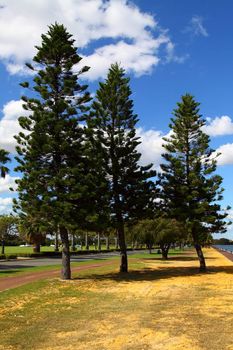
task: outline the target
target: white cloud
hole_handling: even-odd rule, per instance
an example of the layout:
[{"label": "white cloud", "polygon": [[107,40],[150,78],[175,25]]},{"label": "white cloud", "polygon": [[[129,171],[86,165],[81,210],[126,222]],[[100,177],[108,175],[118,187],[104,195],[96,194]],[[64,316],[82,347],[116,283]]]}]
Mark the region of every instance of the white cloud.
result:
[{"label": "white cloud", "polygon": [[233,164],[233,144],[228,143],[221,146],[213,153],[215,154],[220,153],[220,155],[217,159],[218,166],[219,165],[228,165]]},{"label": "white cloud", "polygon": [[[90,79],[95,79],[104,76],[109,65],[117,61],[122,63],[127,71],[131,71],[137,75],[148,73],[163,60],[181,62],[182,58],[177,57],[174,52],[174,46],[167,32],[160,27],[152,15],[143,12],[131,2],[124,0],[49,0],[34,0],[33,5],[27,0],[0,0],[0,58],[5,64],[10,74],[20,74],[24,73],[23,65],[26,60],[30,60],[36,52],[35,45],[39,45],[41,41],[41,34],[47,32],[47,26],[56,21],[64,24],[73,35],[79,48],[86,48],[89,44],[94,42],[97,47],[94,51],[85,57],[84,61],[92,67],[86,76]],[[111,44],[98,45],[98,39],[112,39]],[[160,51],[163,47],[169,58],[163,57]]]},{"label": "white cloud", "polygon": [[162,159],[161,155],[166,152],[162,146],[165,142],[162,137],[169,137],[170,133],[166,135],[165,135],[160,131],[149,129],[151,130],[143,130],[142,128],[138,128],[137,131],[137,136],[141,138],[141,143],[138,147],[138,151],[142,154],[141,161],[140,160],[141,165],[146,165],[152,163],[154,164],[153,168],[157,170],[159,170],[160,164],[162,163]]},{"label": "white cloud", "polygon": [[175,44],[170,41],[169,40],[166,47],[167,55],[166,59],[167,63],[172,62],[180,63],[180,64],[185,62],[189,57],[189,55],[188,54],[181,56],[179,56],[175,54]]},{"label": "white cloud", "polygon": [[9,175],[8,176],[7,174],[5,178],[1,178],[0,176],[0,193],[4,193],[9,192],[9,188],[12,187],[14,189],[16,189],[17,185],[16,186],[15,180],[19,178],[17,177],[13,177]]},{"label": "white cloud", "polygon": [[207,122],[206,126],[203,127],[203,131],[209,135],[210,136],[218,136],[229,135],[233,134],[233,122],[229,116],[220,116],[222,117],[217,117],[213,119],[209,118],[207,118]]},{"label": "white cloud", "polygon": [[12,210],[12,198],[8,197],[6,198],[0,198],[0,214],[9,214]]},{"label": "white cloud", "polygon": [[18,122],[18,117],[22,115],[26,115],[29,113],[23,109],[22,105],[22,101],[18,100],[19,101],[13,100],[4,105],[3,110],[3,116],[1,120],[0,121],[0,148],[6,149],[8,151],[12,153],[16,152],[15,151],[16,141],[14,138],[14,135],[17,135],[21,129]]},{"label": "white cloud", "polygon": [[[165,153],[165,149],[161,146],[166,142],[162,139],[171,137],[171,131],[166,135],[159,131],[151,129],[149,130],[145,130],[141,128],[137,128],[137,135],[141,140],[141,144],[137,147],[142,156],[140,161],[141,165],[146,165],[150,163],[154,163],[154,169],[160,170],[160,165],[163,161],[161,155]],[[217,158],[217,164],[220,166],[233,164],[233,144],[228,143],[220,146],[213,154],[213,158],[219,153],[221,154]]]},{"label": "white cloud", "polygon": [[203,18],[200,16],[194,15],[196,16],[193,16],[188,27],[186,29],[187,32],[191,32],[193,35],[197,36],[201,36],[208,37],[209,35],[206,29],[203,24]]}]

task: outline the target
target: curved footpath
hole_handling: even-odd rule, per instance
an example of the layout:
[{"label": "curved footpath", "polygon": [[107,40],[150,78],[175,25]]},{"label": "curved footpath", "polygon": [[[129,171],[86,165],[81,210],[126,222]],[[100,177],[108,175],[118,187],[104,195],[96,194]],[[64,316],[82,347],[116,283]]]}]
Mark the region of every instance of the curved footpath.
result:
[{"label": "curved footpath", "polygon": [[[45,271],[30,273],[26,273],[19,276],[10,277],[6,277],[0,278],[0,292],[10,289],[18,287],[32,282],[53,277],[59,277],[61,269],[54,269],[56,270]],[[108,265],[113,265],[115,261],[107,261],[101,263],[75,267],[72,267],[72,273],[74,272],[91,269]]]}]

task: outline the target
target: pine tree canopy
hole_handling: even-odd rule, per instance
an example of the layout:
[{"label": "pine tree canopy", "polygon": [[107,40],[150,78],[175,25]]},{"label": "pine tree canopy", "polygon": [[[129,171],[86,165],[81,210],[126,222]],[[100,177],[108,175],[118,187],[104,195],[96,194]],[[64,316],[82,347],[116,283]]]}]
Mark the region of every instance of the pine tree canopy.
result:
[{"label": "pine tree canopy", "polygon": [[[133,102],[130,98],[132,93],[129,84],[129,78],[125,77],[125,71],[117,64],[113,64],[109,71],[106,81],[99,84],[95,101],[93,102],[91,114],[88,124],[91,129],[95,130],[93,140],[96,149],[101,152],[102,166],[109,181],[112,201],[112,207],[115,205],[114,195],[119,196],[119,204],[125,219],[135,218],[143,214],[143,209],[149,209],[154,193],[154,183],[147,180],[155,175],[155,171],[151,170],[152,164],[143,167],[139,165],[141,155],[137,150],[140,140],[136,135],[136,125],[138,118],[133,112]],[[112,208],[113,217],[117,211]]]},{"label": "pine tree canopy", "polygon": [[163,156],[164,162],[161,166],[160,183],[162,190],[162,196],[164,208],[169,216],[185,223],[192,236],[195,244],[204,244],[209,237],[209,233],[220,232],[225,232],[226,228],[226,224],[225,220],[226,215],[221,209],[219,202],[222,198],[223,188],[221,187],[222,181],[221,176],[215,174],[216,166],[216,156],[213,151],[209,146],[210,138],[203,131],[205,121],[199,113],[199,103],[194,100],[193,96],[188,94],[184,95],[174,111],[170,126],[172,131],[170,138],[165,139],[166,143],[163,145],[166,152]]},{"label": "pine tree canopy", "polygon": [[10,161],[9,152],[5,151],[7,150],[1,149],[0,150],[0,177],[5,178],[6,175],[9,171],[8,167],[5,166],[7,165],[4,165]]},{"label": "pine tree canopy", "polygon": [[[50,222],[68,225],[66,224],[71,221],[73,213],[82,211],[85,199],[85,176],[87,164],[85,158],[84,128],[78,123],[85,118],[85,114],[88,110],[87,103],[91,100],[85,85],[80,85],[78,81],[79,75],[86,71],[87,67],[82,68],[78,73],[74,73],[73,67],[82,59],[77,53],[77,49],[74,45],[74,41],[63,25],[55,24],[49,27],[48,33],[42,36],[42,45],[37,47],[38,51],[33,60],[34,64],[33,68],[37,73],[34,79],[34,96],[30,98],[23,96],[24,108],[31,113],[29,117],[21,117],[18,122],[25,131],[16,136],[18,144],[17,150],[18,154],[17,160],[19,164],[17,170],[23,172],[23,178],[18,181],[19,199],[16,209],[26,213],[39,215],[41,223],[46,225]],[[30,88],[29,84],[21,84]]]},{"label": "pine tree canopy", "polygon": [[[155,172],[151,170],[152,164],[143,167],[138,164],[141,156],[137,149],[140,141],[136,134],[136,124],[138,120],[137,116],[133,112],[133,102],[131,99],[131,92],[129,84],[129,78],[125,77],[125,71],[117,64],[113,64],[110,68],[106,80],[99,84],[99,88],[96,93],[96,98],[92,105],[92,108],[88,122],[93,148],[99,155],[99,167],[103,170],[101,171],[108,183],[108,191],[110,211],[110,215],[113,227],[117,229],[122,256],[126,257],[126,249],[124,233],[124,222],[127,220],[136,220],[152,210],[154,203],[154,183],[148,179],[155,176]],[[121,271],[127,271],[126,260],[121,266]]]},{"label": "pine tree canopy", "polygon": [[85,139],[85,129],[79,122],[85,120],[89,107],[90,95],[86,90],[88,86],[79,84],[79,76],[89,68],[83,67],[77,72],[77,65],[82,58],[77,54],[77,49],[74,45],[74,41],[63,25],[55,24],[49,27],[48,33],[43,35],[41,46],[37,46],[37,51],[32,64],[26,65],[36,73],[33,86],[26,82],[22,83],[23,87],[30,89],[32,97],[22,96],[25,110],[30,112],[29,116],[19,118],[19,122],[24,132],[20,132],[16,137],[18,143],[17,150],[18,154],[16,158],[19,164],[16,170],[21,172],[23,176],[18,182],[19,199],[15,201],[15,208],[25,223],[25,218],[30,220],[30,226],[35,224],[35,232],[44,232],[59,227],[63,245],[63,267],[62,278],[69,279],[70,273],[68,229],[74,225],[82,225],[90,211],[91,203],[88,197],[88,189],[94,181],[92,175],[88,172],[89,167]]}]

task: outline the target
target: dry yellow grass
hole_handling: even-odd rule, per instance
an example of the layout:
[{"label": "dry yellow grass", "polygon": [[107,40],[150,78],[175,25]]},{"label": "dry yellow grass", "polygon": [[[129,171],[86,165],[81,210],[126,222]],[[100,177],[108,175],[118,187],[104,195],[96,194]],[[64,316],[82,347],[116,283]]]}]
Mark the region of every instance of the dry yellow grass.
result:
[{"label": "dry yellow grass", "polygon": [[233,348],[233,264],[212,248],[205,251],[209,272],[205,274],[199,274],[197,269],[198,265],[195,255],[189,254],[179,257],[175,257],[166,262],[150,259],[142,259],[141,263],[145,267],[137,272],[133,271],[126,277],[120,275],[108,267],[104,273],[89,275],[85,273],[75,280],[68,283],[52,280],[43,286],[25,291],[17,298],[15,294],[8,296],[8,303],[0,310],[1,322],[0,328],[8,327],[8,333],[3,333],[1,350],[96,350],[229,350]]}]

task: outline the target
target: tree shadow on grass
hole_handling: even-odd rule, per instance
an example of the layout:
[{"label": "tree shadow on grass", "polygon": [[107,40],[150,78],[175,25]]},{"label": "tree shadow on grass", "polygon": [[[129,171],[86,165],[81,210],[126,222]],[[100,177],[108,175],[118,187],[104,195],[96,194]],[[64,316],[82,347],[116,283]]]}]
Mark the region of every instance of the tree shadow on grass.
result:
[{"label": "tree shadow on grass", "polygon": [[0,265],[0,273],[3,272],[5,273],[7,269],[8,270],[10,271],[7,271],[7,273],[15,270],[15,271],[19,271],[23,269],[28,268],[36,267],[36,264],[35,266],[33,265],[19,265],[15,264],[17,265]]},{"label": "tree shadow on grass", "polygon": [[[169,256],[168,259],[163,259],[160,257],[155,257],[141,258],[141,260],[145,260],[160,261],[166,262],[173,261],[197,261],[197,257],[193,256]],[[214,260],[217,258],[213,257],[206,257],[205,260]]]},{"label": "tree shadow on grass", "polygon": [[5,269],[1,271],[0,272],[0,277],[2,273],[3,274],[8,274],[6,275],[11,274],[14,273],[12,274],[20,272],[20,269],[16,269],[12,270],[13,269],[9,270]]},{"label": "tree shadow on grass", "polygon": [[159,280],[168,279],[176,277],[185,277],[203,275],[203,276],[215,274],[222,272],[229,274],[233,274],[233,266],[207,266],[207,272],[199,272],[198,267],[160,267],[155,269],[145,268],[142,270],[129,271],[128,273],[120,273],[115,272],[111,273],[99,274],[91,273],[87,276],[79,276],[73,279],[76,280],[83,280],[87,279],[98,280],[112,280],[120,282],[125,281],[125,282],[146,281],[152,281]]}]

